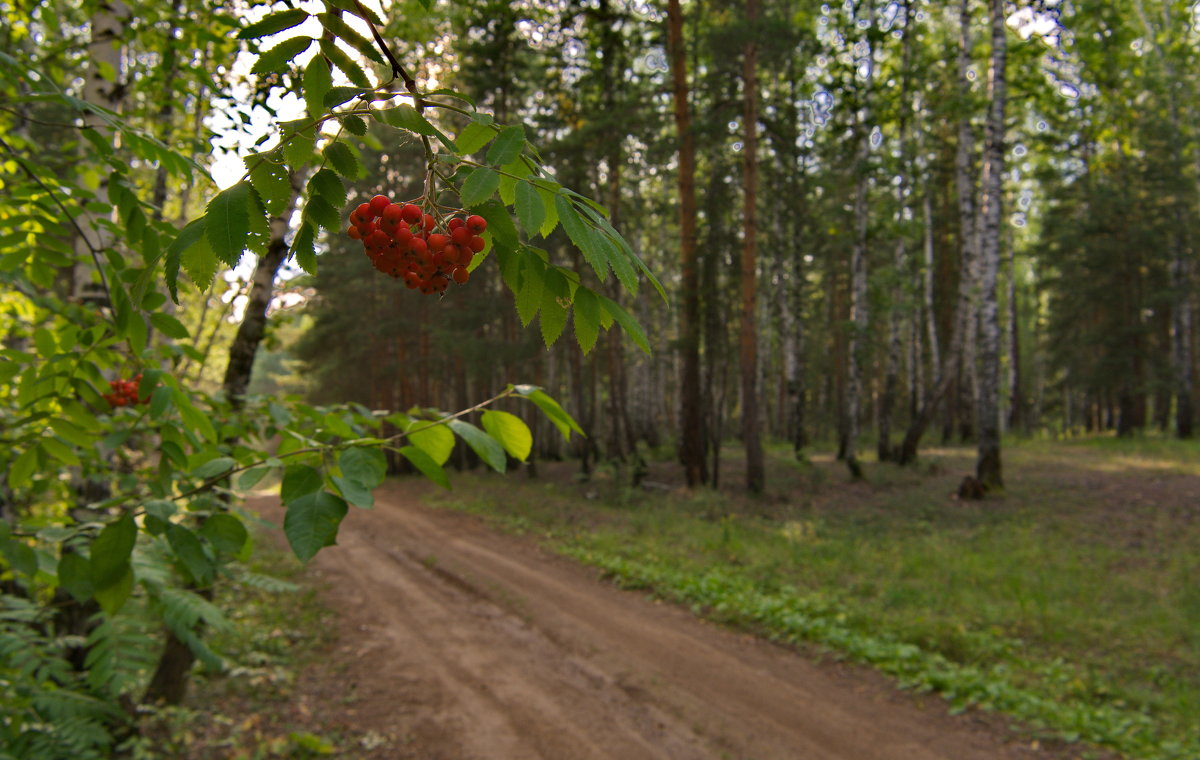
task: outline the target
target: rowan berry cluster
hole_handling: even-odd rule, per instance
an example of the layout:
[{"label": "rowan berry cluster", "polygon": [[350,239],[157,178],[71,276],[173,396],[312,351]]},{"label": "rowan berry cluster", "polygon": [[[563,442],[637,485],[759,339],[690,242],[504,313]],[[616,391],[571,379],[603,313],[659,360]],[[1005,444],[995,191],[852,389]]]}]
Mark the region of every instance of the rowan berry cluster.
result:
[{"label": "rowan berry cluster", "polygon": [[440,230],[438,220],[414,204],[396,204],[385,195],[377,195],[368,202],[358,206],[350,215],[349,237],[362,242],[376,269],[397,279],[403,278],[408,288],[419,290],[426,295],[445,292],[451,280],[460,285],[469,281],[470,274],[468,270],[474,255],[483,249],[485,242],[481,235],[487,227],[487,221],[477,215],[450,218]]},{"label": "rowan berry cluster", "polygon": [[128,380],[115,379],[110,381],[111,392],[102,395],[105,401],[114,407],[132,406],[141,403],[149,402],[149,398],[139,398],[138,389],[143,375],[139,374]]}]

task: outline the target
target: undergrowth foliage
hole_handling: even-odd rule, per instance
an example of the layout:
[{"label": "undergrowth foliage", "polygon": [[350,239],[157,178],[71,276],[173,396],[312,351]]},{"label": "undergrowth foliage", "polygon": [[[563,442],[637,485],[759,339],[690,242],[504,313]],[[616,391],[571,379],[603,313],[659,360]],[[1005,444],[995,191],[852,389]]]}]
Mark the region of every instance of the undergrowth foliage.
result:
[{"label": "undergrowth foliage", "polygon": [[[440,486],[450,486],[444,466],[458,438],[497,472],[530,454],[531,433],[519,416],[488,408],[501,399],[522,399],[539,407],[564,437],[582,430],[558,404],[536,386],[512,385],[492,398],[457,413],[421,408],[402,413],[351,407],[319,408],[291,399],[231,399],[190,388],[176,368],[205,358],[172,308],[183,287],[205,293],[221,269],[235,266],[246,251],[262,256],[294,219],[287,252],[308,273],[317,267],[320,234],[344,232],[349,208],[344,181],[363,172],[357,145],[368,138],[367,118],[389,128],[394,140],[419,140],[427,156],[423,195],[411,202],[438,220],[449,207],[481,220],[469,270],[494,261],[526,326],[537,316],[547,345],[560,338],[569,319],[585,352],[615,323],[645,350],[646,336],[629,314],[531,242],[561,226],[602,283],[612,276],[633,293],[641,275],[663,290],[608,219],[604,207],[556,182],[519,124],[504,126],[449,89],[426,92],[406,73],[380,32],[384,22],[354,0],[328,0],[321,14],[288,7],[245,27],[235,17],[205,14],[196,34],[215,35],[232,58],[247,43],[259,50],[251,73],[270,81],[294,81],[309,110],[304,118],[282,124],[246,162],[244,178],[208,199],[204,212],[180,228],[165,219],[150,190],[156,173],[165,184],[212,186],[182,140],[160,139],[140,121],[80,96],[51,52],[26,58],[0,51],[0,85],[11,108],[0,113],[0,282],[0,474],[0,710],[0,756],[16,758],[105,758],[136,734],[136,705],[166,629],[208,669],[223,667],[207,636],[228,626],[211,596],[221,583],[244,582],[252,543],[236,495],[272,474],[280,478],[287,540],[304,562],[332,543],[350,506],[370,508],[391,449]],[[36,54],[39,25],[59,21],[50,10],[20,25],[28,50]],[[185,67],[176,74],[219,88],[207,71]],[[156,5],[129,3],[130,18],[156,17]],[[313,17],[321,24],[318,38],[294,32]],[[28,126],[48,119],[62,128],[45,134]],[[318,51],[300,72],[293,61],[312,47]],[[64,167],[64,144],[77,157]],[[100,71],[116,85],[120,72]]]}]

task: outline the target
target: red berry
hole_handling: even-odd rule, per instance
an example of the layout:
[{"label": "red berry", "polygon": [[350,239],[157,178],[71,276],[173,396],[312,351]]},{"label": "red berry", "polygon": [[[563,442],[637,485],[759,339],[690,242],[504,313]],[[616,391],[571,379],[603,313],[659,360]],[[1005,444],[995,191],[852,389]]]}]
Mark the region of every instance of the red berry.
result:
[{"label": "red berry", "polygon": [[432,215],[426,214],[425,213],[423,221],[423,228],[426,233],[431,232],[436,226],[436,221]]},{"label": "red berry", "polygon": [[365,240],[366,245],[371,248],[381,249],[387,246],[390,241],[389,236],[381,230],[374,230]]},{"label": "red berry", "polygon": [[385,207],[381,214],[384,220],[390,223],[398,225],[402,220],[402,206],[393,203]]},{"label": "red berry", "polygon": [[347,235],[352,239],[357,240],[361,240],[362,236],[361,232],[357,226],[351,225],[347,230]]},{"label": "red berry", "polygon": [[407,204],[402,207],[402,217],[403,221],[409,224],[414,224],[421,221],[422,213],[419,207],[413,204]]},{"label": "red berry", "polygon": [[487,223],[485,219],[478,215],[472,215],[466,219],[466,226],[473,234],[478,235],[487,229]]},{"label": "red berry", "polygon": [[449,239],[445,234],[435,233],[428,236],[427,241],[429,249],[433,251],[440,251],[446,248]]},{"label": "red berry", "polygon": [[361,221],[369,221],[377,215],[372,210],[369,203],[363,203],[356,208],[354,213],[355,213]]},{"label": "red berry", "polygon": [[452,277],[457,284],[465,284],[470,279],[470,272],[464,267],[459,266],[453,270]]},{"label": "red berry", "polygon": [[426,241],[418,237],[414,237],[409,246],[410,250],[419,257],[425,257],[428,252],[428,247]]},{"label": "red berry", "polygon": [[386,208],[391,202],[388,197],[381,195],[375,195],[369,203],[369,208],[372,215],[377,216],[381,215]]},{"label": "red berry", "polygon": [[456,266],[461,255],[461,246],[452,243],[445,246],[444,254],[447,261],[451,263]]},{"label": "red berry", "polygon": [[471,232],[464,227],[458,227],[452,231],[451,238],[454,243],[460,245],[467,245],[471,237]]},{"label": "red berry", "polygon": [[486,245],[485,240],[481,237],[475,236],[470,239],[468,245],[471,251],[477,253],[483,250]]},{"label": "red berry", "polygon": [[450,219],[446,227],[451,231],[460,227],[464,226],[465,223],[463,219],[458,217]]}]

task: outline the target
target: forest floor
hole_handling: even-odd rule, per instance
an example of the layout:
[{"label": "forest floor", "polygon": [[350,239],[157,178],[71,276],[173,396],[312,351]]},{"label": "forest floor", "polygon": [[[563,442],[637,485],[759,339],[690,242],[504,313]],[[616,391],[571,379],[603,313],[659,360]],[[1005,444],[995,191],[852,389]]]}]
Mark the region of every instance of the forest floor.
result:
[{"label": "forest floor", "polygon": [[[1107,750],[1055,738],[1093,735],[1138,757],[1195,757],[1200,650],[1200,447],[1170,441],[1095,439],[1071,442],[1032,442],[1006,448],[1007,491],[981,502],[959,502],[953,491],[973,459],[968,448],[929,449],[915,470],[868,462],[866,482],[851,482],[831,456],[797,464],[784,448],[770,452],[768,494],[754,499],[741,492],[737,451],[727,452],[721,491],[686,493],[672,461],[652,461],[646,487],[631,488],[626,469],[605,466],[583,482],[574,463],[539,463],[538,476],[458,473],[449,493],[412,478],[392,480],[377,492],[376,510],[353,510],[343,523],[337,546],[322,551],[300,578],[323,602],[325,613],[296,611],[325,628],[282,697],[271,704],[244,703],[267,733],[301,732],[264,754],[202,754],[195,757],[309,757],[302,745],[349,758],[822,758],[837,759],[1108,758]],[[260,495],[249,502],[268,519],[281,520],[277,499]],[[889,679],[862,661],[918,688],[903,692]],[[774,615],[780,609],[802,611],[797,619]]]}]

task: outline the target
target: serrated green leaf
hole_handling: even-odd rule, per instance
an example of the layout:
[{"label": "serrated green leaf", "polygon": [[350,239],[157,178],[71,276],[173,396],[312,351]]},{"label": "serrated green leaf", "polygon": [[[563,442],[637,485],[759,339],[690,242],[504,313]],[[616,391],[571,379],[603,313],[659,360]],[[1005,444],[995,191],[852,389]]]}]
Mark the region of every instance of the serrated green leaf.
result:
[{"label": "serrated green leaf", "polygon": [[341,121],[346,130],[357,136],[366,136],[368,129],[366,122],[360,117],[354,113],[341,117]]},{"label": "serrated green leaf", "polygon": [[348,12],[370,22],[378,27],[383,27],[384,23],[378,15],[368,7],[355,0],[326,0],[328,4]]},{"label": "serrated green leaf", "polygon": [[205,232],[213,252],[219,260],[231,267],[237,264],[245,248],[250,229],[250,186],[245,182],[240,182],[217,194],[209,204],[205,218]]},{"label": "serrated green leaf", "polygon": [[217,457],[200,465],[193,470],[191,474],[193,477],[206,480],[215,476],[220,475],[234,468],[237,464],[236,460],[230,457]]},{"label": "serrated green leaf", "polygon": [[[177,282],[177,276],[180,266],[183,252],[205,238],[204,217],[200,217],[187,225],[175,238],[167,250],[164,271],[173,302],[178,303]],[[189,277],[199,284],[189,271]],[[215,275],[215,260],[212,267]],[[206,282],[201,289],[208,288]]]},{"label": "serrated green leaf", "polygon": [[282,165],[282,153],[277,149],[264,154],[252,154],[243,159],[250,173],[250,181],[264,205],[266,212],[272,216],[277,216],[283,213],[293,191],[286,167]]},{"label": "serrated green leaf", "polygon": [[530,237],[539,231],[545,219],[545,208],[537,189],[530,183],[523,181],[517,183],[515,190],[515,210],[522,226]]},{"label": "serrated green leaf", "polygon": [[237,35],[237,39],[257,39],[271,35],[299,25],[309,18],[311,14],[299,9],[289,9],[267,15],[262,19],[241,29]]},{"label": "serrated green leaf", "polygon": [[341,496],[351,505],[365,509],[370,509],[374,507],[374,498],[371,490],[360,483],[350,478],[339,476],[332,476],[331,479]]},{"label": "serrated green leaf", "polygon": [[520,124],[508,126],[502,129],[486,155],[487,162],[495,166],[502,166],[515,160],[524,149],[526,140],[524,129]]},{"label": "serrated green leaf", "polygon": [[65,551],[58,561],[58,575],[59,585],[80,603],[85,602],[93,596],[94,588],[91,577],[90,563],[81,555],[73,551]]},{"label": "serrated green leaf", "polygon": [[339,213],[322,195],[313,195],[309,199],[304,209],[303,216],[310,218],[326,229],[335,234],[339,232],[341,227],[341,218]]},{"label": "serrated green leaf", "polygon": [[256,467],[245,471],[238,477],[238,489],[242,491],[248,491],[254,488],[273,468],[272,467]]},{"label": "serrated green leaf", "polygon": [[8,484],[10,488],[21,488],[31,483],[32,476],[37,466],[37,447],[32,445],[14,459],[8,473]]},{"label": "serrated green leaf", "polygon": [[320,13],[318,17],[323,26],[337,38],[354,48],[370,60],[381,65],[385,63],[384,59],[373,43],[365,38],[345,22],[340,16],[330,13]]},{"label": "serrated green leaf", "polygon": [[80,428],[67,420],[60,418],[52,418],[49,422],[51,429],[58,435],[67,441],[81,448],[87,448],[93,445],[95,440]]},{"label": "serrated green leaf", "polygon": [[[72,466],[81,466],[81,461],[77,454],[69,447],[64,443],[56,438],[50,437],[45,437],[40,440],[40,445],[45,452],[67,465]],[[140,315],[138,319],[140,322]]]},{"label": "serrated green leaf", "polygon": [[325,198],[334,208],[339,208],[345,205],[347,197],[347,192],[344,184],[340,177],[332,170],[325,168],[317,172],[309,179],[308,187],[310,196],[319,195]]},{"label": "serrated green leaf", "polygon": [[474,170],[463,184],[460,194],[463,205],[469,208],[477,206],[492,197],[498,188],[500,176],[493,170],[485,167],[479,167]]},{"label": "serrated green leaf", "polygon": [[121,568],[120,572],[115,581],[101,588],[96,588],[93,593],[93,597],[99,604],[102,610],[110,617],[117,614],[131,595],[134,583],[134,576],[130,563],[126,561]]},{"label": "serrated green leaf", "polygon": [[234,515],[227,513],[217,513],[206,519],[200,529],[200,534],[204,537],[216,548],[223,553],[233,556],[239,555],[248,540],[248,532],[241,520]]},{"label": "serrated green leaf", "polygon": [[370,91],[366,88],[345,86],[337,86],[330,88],[323,98],[323,105],[328,109],[334,108],[350,100],[360,96],[365,92]]},{"label": "serrated green leaf", "polygon": [[[183,269],[199,290],[206,291],[212,283],[218,266],[218,261],[206,236],[203,236],[183,251],[180,260]],[[203,226],[199,229],[203,234]]]},{"label": "serrated green leaf", "polygon": [[172,524],[167,528],[166,536],[173,553],[194,584],[200,587],[206,587],[211,584],[215,573],[212,563],[206,554],[202,544],[195,534],[187,528],[179,524]]},{"label": "serrated green leaf", "polygon": [[507,461],[503,446],[495,439],[477,427],[460,419],[455,419],[448,423],[452,431],[465,441],[480,457],[487,464],[499,473],[505,473]]},{"label": "serrated green leaf", "polygon": [[606,281],[608,274],[608,263],[599,247],[595,239],[593,230],[580,216],[566,196],[560,194],[555,197],[555,206],[559,221],[574,244],[579,248],[601,282]]},{"label": "serrated green leaf", "polygon": [[349,81],[362,88],[369,88],[373,85],[363,69],[342,49],[333,41],[322,37],[319,44],[323,55],[327,58],[340,70],[344,73]]},{"label": "serrated green leaf", "polygon": [[538,256],[526,253],[522,258],[521,284],[516,297],[516,306],[522,326],[526,328],[536,315],[542,303],[544,277],[546,272],[546,267]]},{"label": "serrated green leaf", "polygon": [[539,321],[544,344],[548,347],[554,344],[562,334],[569,317],[569,289],[565,278],[553,267],[546,271],[543,284]]},{"label": "serrated green leaf", "polygon": [[324,149],[324,156],[336,172],[350,180],[358,179],[362,173],[362,165],[360,160],[353,150],[345,143],[338,141],[333,141]]},{"label": "serrated green leaf", "polygon": [[565,440],[569,440],[570,433],[574,432],[582,436],[584,432],[572,416],[567,413],[555,400],[538,387],[529,385],[517,385],[514,389],[520,396],[535,404],[543,413],[559,430]]},{"label": "serrated green leaf", "polygon": [[545,219],[540,229],[540,233],[543,238],[548,238],[558,224],[559,220],[556,203],[557,194],[539,186],[537,188],[539,196],[541,196],[545,213]]},{"label": "serrated green leaf", "polygon": [[313,40],[308,37],[295,37],[283,41],[260,55],[251,69],[251,74],[284,73],[292,59],[307,50]]},{"label": "serrated green leaf", "polygon": [[284,523],[284,532],[295,555],[303,562],[307,562],[323,547],[334,545],[340,523],[348,511],[348,506],[342,498],[323,490],[306,494],[288,502]]},{"label": "serrated green leaf", "polygon": [[454,435],[445,424],[432,424],[427,420],[414,419],[409,421],[406,432],[408,440],[414,445],[423,451],[438,465],[444,465],[451,455],[455,442]]},{"label": "serrated green leaf", "polygon": [[481,420],[484,430],[501,444],[509,455],[520,461],[526,461],[532,449],[532,435],[528,427],[523,420],[515,415],[499,410],[488,410],[483,412]]},{"label": "serrated green leaf", "polygon": [[309,115],[313,118],[321,117],[326,111],[325,97],[332,87],[332,77],[329,62],[322,56],[313,56],[305,68],[302,80],[303,95]]},{"label": "serrated green leaf", "polygon": [[580,287],[576,290],[573,304],[574,324],[577,341],[584,354],[588,354],[594,346],[599,334],[601,318],[601,305],[595,293],[585,287]]},{"label": "serrated green leaf", "polygon": [[640,324],[626,310],[613,300],[602,295],[600,296],[604,308],[616,321],[635,343],[640,348],[647,354],[651,353],[648,338]]},{"label": "serrated green leaf", "polygon": [[313,467],[306,465],[289,465],[285,470],[280,491],[280,498],[285,505],[303,496],[317,492],[322,488],[323,480],[321,473]]},{"label": "serrated green leaf", "polygon": [[446,489],[450,489],[449,479],[443,468],[426,453],[415,446],[406,446],[399,449],[398,453],[403,456],[426,477]]},{"label": "serrated green leaf", "polygon": [[183,340],[189,337],[189,332],[182,322],[173,316],[164,312],[155,312],[150,315],[151,324],[154,328],[165,335],[175,340]]},{"label": "serrated green leaf", "polygon": [[300,167],[312,162],[315,154],[315,132],[312,126],[304,127],[311,122],[301,121],[286,122],[283,126],[283,148],[284,156],[288,165],[294,168]]},{"label": "serrated green leaf", "polygon": [[128,562],[136,542],[137,527],[131,513],[126,512],[121,517],[105,526],[92,543],[90,550],[90,568],[93,585],[97,589],[105,588],[119,581],[124,570],[128,568]]},{"label": "serrated green leaf", "polygon": [[470,155],[479,150],[496,136],[497,131],[490,126],[471,121],[454,140],[463,155]]},{"label": "serrated green leaf", "polygon": [[317,261],[315,247],[315,237],[312,227],[308,225],[302,225],[295,238],[293,245],[296,263],[308,274],[315,275],[317,271]]},{"label": "serrated green leaf", "polygon": [[427,119],[410,104],[400,104],[393,108],[385,110],[381,114],[386,122],[393,126],[426,136],[434,136],[438,132]]}]

